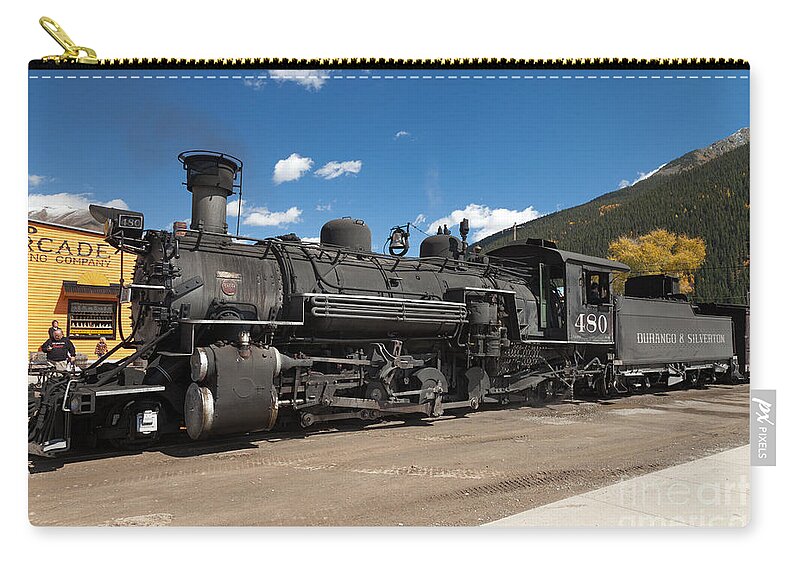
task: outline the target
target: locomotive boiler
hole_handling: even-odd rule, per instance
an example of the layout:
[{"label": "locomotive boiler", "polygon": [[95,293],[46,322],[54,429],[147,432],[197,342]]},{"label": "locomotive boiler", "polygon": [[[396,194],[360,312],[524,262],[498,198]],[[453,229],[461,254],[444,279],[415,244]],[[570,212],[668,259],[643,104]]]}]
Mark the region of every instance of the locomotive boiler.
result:
[{"label": "locomotive boiler", "polygon": [[460,224],[460,240],[446,231],[423,239],[418,257],[408,257],[407,234],[398,233],[388,255],[373,253],[371,231],[363,221],[343,217],[323,225],[319,244],[300,241],[293,234],[271,238],[252,238],[229,234],[226,220],[227,198],[240,188],[242,162],[221,152],[191,151],[179,155],[193,203],[190,225],[176,223],[172,230],[146,230],[142,214],[92,205],[92,214],[106,225],[106,240],[124,255],[136,255],[133,281],[121,287],[121,300],[132,304],[132,334],[118,345],[135,349],[134,354],[112,364],[114,350],[81,373],[54,375],[45,383],[29,421],[30,451],[44,454],[66,450],[79,440],[105,440],[124,447],[148,445],[166,433],[184,431],[192,438],[270,430],[281,417],[306,427],[318,422],[352,418],[371,420],[390,415],[413,414],[440,416],[448,410],[471,410],[490,402],[537,401],[586,390],[605,396],[680,382],[696,386],[720,376],[737,375],[731,318],[711,315],[701,316],[684,300],[673,298],[616,297],[610,293],[614,275],[629,268],[615,261],[564,251],[544,240],[518,241],[484,256],[468,251],[468,220]]}]

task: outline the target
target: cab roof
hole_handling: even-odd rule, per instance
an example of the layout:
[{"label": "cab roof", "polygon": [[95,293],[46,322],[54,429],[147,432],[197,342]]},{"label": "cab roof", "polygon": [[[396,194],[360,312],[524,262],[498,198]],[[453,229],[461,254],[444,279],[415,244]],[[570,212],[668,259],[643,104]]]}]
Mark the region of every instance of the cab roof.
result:
[{"label": "cab roof", "polygon": [[628,272],[631,268],[623,263],[607,259],[558,249],[554,243],[546,240],[529,238],[525,240],[519,240],[498,248],[487,253],[487,257],[513,260],[529,266],[540,263],[552,264],[559,263],[572,263],[597,269]]}]

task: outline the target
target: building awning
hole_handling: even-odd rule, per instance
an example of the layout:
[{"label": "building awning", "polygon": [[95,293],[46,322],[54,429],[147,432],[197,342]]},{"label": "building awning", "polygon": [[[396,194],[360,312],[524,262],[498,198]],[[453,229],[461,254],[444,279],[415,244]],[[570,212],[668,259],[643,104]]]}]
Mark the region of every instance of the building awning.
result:
[{"label": "building awning", "polygon": [[118,298],[119,294],[119,285],[94,285],[78,284],[77,281],[63,281],[63,289],[65,294],[69,296],[84,296],[96,298],[99,297],[109,297]]}]

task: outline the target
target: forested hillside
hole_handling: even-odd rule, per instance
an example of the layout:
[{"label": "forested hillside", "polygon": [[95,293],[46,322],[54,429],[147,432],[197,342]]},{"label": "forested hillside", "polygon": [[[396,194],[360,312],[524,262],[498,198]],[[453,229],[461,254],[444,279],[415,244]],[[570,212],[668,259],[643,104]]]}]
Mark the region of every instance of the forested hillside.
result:
[{"label": "forested hillside", "polygon": [[[607,257],[609,242],[623,235],[638,236],[659,228],[691,237],[702,237],[706,242],[707,256],[696,276],[694,299],[700,301],[746,303],[749,287],[749,141],[718,156],[672,174],[658,173],[631,186],[601,196],[585,204],[542,217],[517,227],[517,240],[532,237],[548,239],[556,242],[562,249]],[[512,240],[512,228],[478,242],[487,252]]]}]

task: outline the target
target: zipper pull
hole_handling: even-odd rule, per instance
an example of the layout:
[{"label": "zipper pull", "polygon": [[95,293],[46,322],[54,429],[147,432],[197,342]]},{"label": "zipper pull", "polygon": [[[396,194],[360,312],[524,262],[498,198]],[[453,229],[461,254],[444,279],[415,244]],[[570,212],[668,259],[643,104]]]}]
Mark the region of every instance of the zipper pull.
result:
[{"label": "zipper pull", "polygon": [[[99,62],[95,51],[89,48],[76,45],[62,28],[52,19],[48,17],[41,17],[38,22],[56,42],[66,51],[61,55],[56,55],[46,56],[41,59],[44,61],[54,61],[60,63],[65,63],[98,64]],[[81,52],[85,53],[82,57]]]}]

